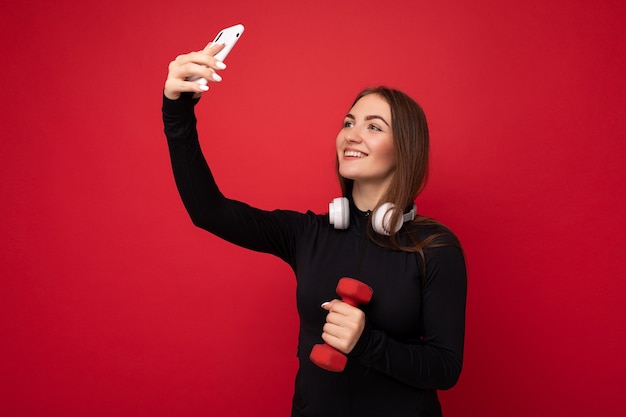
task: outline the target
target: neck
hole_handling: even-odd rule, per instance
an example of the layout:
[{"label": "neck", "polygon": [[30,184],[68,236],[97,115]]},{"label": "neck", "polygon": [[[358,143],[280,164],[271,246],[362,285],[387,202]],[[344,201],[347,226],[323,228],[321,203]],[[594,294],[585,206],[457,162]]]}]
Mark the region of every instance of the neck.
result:
[{"label": "neck", "polygon": [[386,188],[377,183],[377,185],[364,183],[355,181],[352,192],[352,198],[356,207],[362,211],[374,210],[381,200],[386,192]]}]

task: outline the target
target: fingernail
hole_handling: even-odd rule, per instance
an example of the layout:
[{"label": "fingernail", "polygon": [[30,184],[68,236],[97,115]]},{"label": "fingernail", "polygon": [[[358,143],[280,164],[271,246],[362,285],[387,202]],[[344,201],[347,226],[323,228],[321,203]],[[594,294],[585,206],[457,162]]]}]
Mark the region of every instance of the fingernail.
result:
[{"label": "fingernail", "polygon": [[216,63],[215,64],[218,69],[222,69],[222,70],[226,68],[226,65],[221,61],[216,61]]},{"label": "fingernail", "polygon": [[207,85],[199,85],[199,89],[203,91],[207,91],[209,90],[209,86]]},{"label": "fingernail", "polygon": [[213,79],[218,82],[222,80],[222,78],[219,74],[215,73],[213,73],[212,76]]},{"label": "fingernail", "polygon": [[200,85],[205,85],[209,82],[204,78],[200,78],[196,80],[196,84],[197,83]]},{"label": "fingernail", "polygon": [[323,308],[329,304],[331,303],[329,302],[325,302],[321,304],[322,309]]}]

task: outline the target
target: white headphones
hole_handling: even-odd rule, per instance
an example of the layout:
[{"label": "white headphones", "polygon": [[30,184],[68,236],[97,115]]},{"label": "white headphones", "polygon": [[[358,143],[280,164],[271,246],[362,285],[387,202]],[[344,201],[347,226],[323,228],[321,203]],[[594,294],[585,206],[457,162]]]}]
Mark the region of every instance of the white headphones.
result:
[{"label": "white headphones", "polygon": [[[414,220],[416,215],[416,207],[414,204],[410,211],[404,214],[392,228],[390,223],[393,212],[395,209],[395,204],[387,202],[383,204],[372,213],[372,228],[379,234],[388,236],[399,231],[405,222]],[[349,200],[345,197],[340,197],[333,200],[329,205],[329,222],[334,225],[334,229],[347,229],[349,226]]]}]

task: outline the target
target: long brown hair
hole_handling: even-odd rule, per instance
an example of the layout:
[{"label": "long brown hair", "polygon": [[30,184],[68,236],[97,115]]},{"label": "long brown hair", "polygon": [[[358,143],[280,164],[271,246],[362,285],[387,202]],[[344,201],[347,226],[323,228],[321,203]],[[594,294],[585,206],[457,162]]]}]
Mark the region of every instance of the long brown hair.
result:
[{"label": "long brown hair", "polygon": [[[410,207],[425,187],[428,179],[429,155],[429,131],[424,111],[418,103],[409,96],[401,91],[383,86],[368,88],[360,92],[353,102],[352,107],[363,97],[372,94],[376,94],[385,100],[390,106],[391,116],[392,132],[396,165],[394,174],[389,187],[378,206],[386,202],[391,202],[397,207],[405,208]],[[412,252],[418,252],[424,258],[423,249],[436,246],[442,246],[451,242],[456,246],[460,246],[452,233],[446,227],[431,219],[423,216],[417,216],[413,222],[414,226],[425,226],[425,230],[438,230],[438,232],[427,234],[425,238],[418,238],[416,233],[408,233],[410,243],[399,241],[397,233],[393,233],[387,239],[374,234],[371,225],[368,229],[371,238],[378,244],[397,250]],[[340,176],[338,160],[336,166],[336,173],[344,196],[350,196],[352,192],[354,181]],[[396,210],[392,214],[390,224],[395,224],[403,214],[402,210]]]}]

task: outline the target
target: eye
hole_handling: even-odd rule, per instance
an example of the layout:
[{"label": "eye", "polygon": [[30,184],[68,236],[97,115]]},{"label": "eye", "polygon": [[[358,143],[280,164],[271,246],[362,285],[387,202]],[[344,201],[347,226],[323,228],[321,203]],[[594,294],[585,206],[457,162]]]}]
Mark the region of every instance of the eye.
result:
[{"label": "eye", "polygon": [[352,127],[354,126],[354,122],[350,120],[345,120],[343,124],[344,129],[345,128]]},{"label": "eye", "polygon": [[378,132],[382,132],[382,129],[381,129],[377,126],[373,124],[372,124],[367,127],[370,129]]}]

